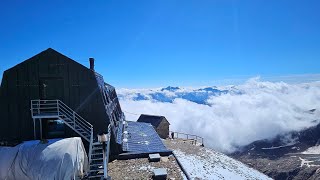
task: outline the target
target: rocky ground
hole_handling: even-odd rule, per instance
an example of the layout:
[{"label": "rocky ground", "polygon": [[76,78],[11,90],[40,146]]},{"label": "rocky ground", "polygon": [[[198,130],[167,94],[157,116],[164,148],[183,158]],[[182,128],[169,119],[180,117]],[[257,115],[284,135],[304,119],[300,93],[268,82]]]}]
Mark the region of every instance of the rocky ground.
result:
[{"label": "rocky ground", "polygon": [[257,169],[271,177],[276,180],[284,180],[282,179],[289,180],[320,180],[320,175],[319,156],[309,155],[305,155],[299,154],[301,155],[290,155],[282,157],[277,159],[259,158],[253,158],[249,156],[243,156],[237,159],[252,167]]},{"label": "rocky ground", "polygon": [[147,158],[134,159],[126,160],[115,160],[109,163],[109,174],[114,180],[135,179],[152,179],[153,171],[151,171],[155,168],[166,168],[167,170],[168,175],[167,179],[176,180],[178,180],[183,179],[182,174],[182,172],[179,167],[174,157],[171,155],[172,156],[161,157],[161,161],[159,162],[149,162]]},{"label": "rocky ground", "polygon": [[320,148],[319,144],[320,136],[320,124],[318,125],[299,132],[293,132],[286,134],[277,136],[277,137],[271,140],[261,140],[250,144],[242,149],[241,151],[231,154],[231,156],[271,177],[276,180],[313,180],[320,179]]},{"label": "rocky ground", "polygon": [[[163,141],[167,148],[173,150],[180,163],[182,164],[188,175],[192,179],[200,180],[201,179],[224,179],[235,180],[233,179],[242,180],[266,180],[270,178],[259,172],[247,166],[242,163],[214,150],[194,144],[193,141],[178,139],[167,139]],[[161,162],[149,162],[147,158],[132,159],[126,160],[115,160],[109,163],[109,174],[114,180],[133,179],[152,179],[153,171],[154,168],[166,168],[168,175],[167,179],[176,179],[174,180],[186,179],[186,177],[180,168],[174,156],[170,155],[171,156],[161,157]]]},{"label": "rocky ground", "polygon": [[203,147],[199,145],[194,145],[193,141],[189,140],[179,139],[165,139],[163,141],[166,147],[171,150],[180,150],[186,153],[194,155],[200,155],[200,149],[204,148]]}]

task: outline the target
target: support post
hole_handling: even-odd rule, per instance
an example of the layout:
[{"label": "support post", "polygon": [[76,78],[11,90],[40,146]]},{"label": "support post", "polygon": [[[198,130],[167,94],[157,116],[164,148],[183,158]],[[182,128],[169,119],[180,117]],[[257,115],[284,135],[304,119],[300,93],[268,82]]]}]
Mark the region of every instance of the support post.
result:
[{"label": "support post", "polygon": [[40,140],[42,140],[42,119],[41,118],[39,119],[40,125]]},{"label": "support post", "polygon": [[39,116],[40,113],[40,99],[37,104],[37,110]]},{"label": "support post", "polygon": [[91,134],[90,139],[89,152],[89,165],[91,162],[92,150],[93,136],[93,129],[91,126]]},{"label": "support post", "polygon": [[107,157],[106,153],[107,155],[106,148],[107,150],[106,143],[107,142],[104,142],[102,143],[103,147],[103,160],[104,174],[104,179],[107,179],[108,174],[107,173],[107,163],[108,165],[107,161]]},{"label": "support post", "polygon": [[57,106],[57,110],[58,116],[60,116],[59,107],[59,100],[56,100]]},{"label": "support post", "polygon": [[[106,161],[106,165],[104,170],[107,172],[108,170],[109,153],[110,153],[110,145],[111,131],[111,127],[109,123],[108,130],[108,135],[107,148]],[[108,175],[108,173],[106,173],[105,176],[106,179],[111,179]]]},{"label": "support post", "polygon": [[33,123],[34,129],[33,127],[34,131],[34,140],[36,140],[36,129],[35,122],[35,118],[33,118]]}]

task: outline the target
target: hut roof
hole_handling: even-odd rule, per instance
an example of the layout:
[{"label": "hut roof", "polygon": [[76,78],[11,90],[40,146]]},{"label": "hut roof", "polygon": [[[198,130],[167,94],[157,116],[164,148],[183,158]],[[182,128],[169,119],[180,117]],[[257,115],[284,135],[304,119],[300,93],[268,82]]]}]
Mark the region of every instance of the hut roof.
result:
[{"label": "hut roof", "polygon": [[150,115],[145,114],[141,114],[138,120],[136,121],[138,122],[142,122],[149,123],[156,127],[158,127],[161,122],[161,121],[165,120],[170,124],[164,116]]}]

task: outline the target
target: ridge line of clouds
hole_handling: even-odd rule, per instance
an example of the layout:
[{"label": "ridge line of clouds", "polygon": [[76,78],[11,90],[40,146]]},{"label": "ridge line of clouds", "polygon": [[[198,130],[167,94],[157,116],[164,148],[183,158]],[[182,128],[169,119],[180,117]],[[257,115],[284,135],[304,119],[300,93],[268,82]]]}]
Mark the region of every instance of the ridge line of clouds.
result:
[{"label": "ridge line of clouds", "polygon": [[[242,93],[234,93],[230,92],[209,97],[206,101],[207,105],[195,103],[186,99],[174,98],[172,102],[162,102],[151,99],[136,100],[132,99],[137,93],[146,93],[137,91],[129,92],[120,95],[120,103],[123,110],[129,112],[137,114],[148,114],[165,115],[171,124],[171,130],[195,134],[204,137],[206,145],[219,151],[228,153],[237,150],[237,148],[242,147],[257,140],[272,138],[280,134],[301,130],[315,125],[320,123],[320,82],[307,82],[295,84],[291,84],[283,82],[278,82],[264,81],[258,78],[252,78],[243,83],[235,87]],[[125,113],[128,120],[135,120],[139,117]],[[312,109],[318,109],[313,113],[308,113]]]}]

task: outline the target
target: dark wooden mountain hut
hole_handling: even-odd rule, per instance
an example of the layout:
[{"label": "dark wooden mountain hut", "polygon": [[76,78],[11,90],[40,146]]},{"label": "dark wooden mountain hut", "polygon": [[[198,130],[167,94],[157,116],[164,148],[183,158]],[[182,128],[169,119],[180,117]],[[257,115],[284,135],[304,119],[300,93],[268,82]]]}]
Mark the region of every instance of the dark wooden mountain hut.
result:
[{"label": "dark wooden mountain hut", "polygon": [[170,124],[167,119],[163,116],[159,116],[151,115],[141,114],[138,120],[136,121],[139,122],[150,123],[154,128],[160,137],[164,139],[168,138],[169,134],[169,126]]},{"label": "dark wooden mountain hut", "polygon": [[[39,139],[39,133],[34,138],[34,125],[30,110],[30,101],[35,99],[60,100],[80,115],[87,121],[93,125],[95,138],[98,133],[106,132],[111,119],[106,115],[105,103],[113,103],[111,102],[104,102],[103,96],[108,96],[116,105],[113,114],[113,122],[118,122],[123,116],[117,97],[115,90],[112,86],[105,84],[102,78],[103,86],[108,86],[109,91],[102,91],[97,80],[97,74],[94,70],[94,60],[90,57],[90,69],[54,50],[50,48],[42,52],[5,71],[4,71],[0,89],[0,142],[9,142],[35,139]],[[53,120],[49,120],[42,124],[43,134],[45,138],[65,137],[76,136],[76,133],[66,126]]]}]

